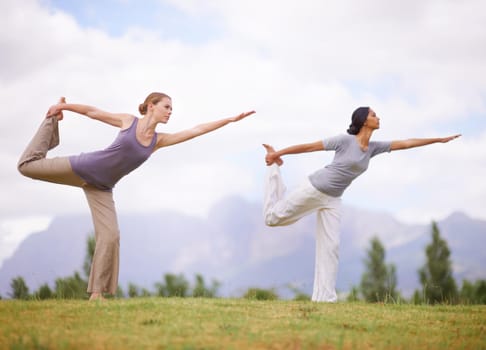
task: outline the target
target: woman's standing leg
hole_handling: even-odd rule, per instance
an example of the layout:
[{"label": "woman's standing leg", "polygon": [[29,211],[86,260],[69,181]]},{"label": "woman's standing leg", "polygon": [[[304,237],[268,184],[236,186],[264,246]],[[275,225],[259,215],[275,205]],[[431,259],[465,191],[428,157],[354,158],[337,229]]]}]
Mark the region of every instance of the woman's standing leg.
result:
[{"label": "woman's standing leg", "polygon": [[308,181],[284,198],[284,186],[282,182],[278,166],[272,164],[268,171],[266,192],[264,202],[264,211],[265,223],[270,226],[279,226],[292,224],[304,216],[317,210],[316,248],[314,283],[312,301],[337,302],[337,297],[335,288],[337,276],[340,233],[341,199],[329,196],[315,189]]},{"label": "woman's standing leg", "polygon": [[91,186],[84,186],[83,188],[89,203],[95,230],[95,236],[96,244],[88,284],[88,293],[91,293],[91,299],[102,297],[102,293],[115,294],[118,286],[119,262],[119,248],[120,236],[119,229],[113,196],[111,191],[103,191]]},{"label": "woman's standing leg", "polygon": [[341,203],[340,199],[331,197],[327,204],[326,208],[319,210],[317,214],[316,247],[314,285],[313,290],[312,301],[325,302],[337,302],[337,296],[335,289],[338,269],[340,233]]}]

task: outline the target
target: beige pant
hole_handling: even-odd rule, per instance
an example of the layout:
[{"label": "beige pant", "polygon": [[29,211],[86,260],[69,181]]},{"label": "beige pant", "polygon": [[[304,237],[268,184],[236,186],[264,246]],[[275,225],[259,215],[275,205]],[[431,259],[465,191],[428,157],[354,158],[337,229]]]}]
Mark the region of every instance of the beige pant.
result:
[{"label": "beige pant", "polygon": [[314,280],[312,301],[323,302],[337,302],[337,296],[335,288],[338,269],[339,248],[340,238],[341,199],[324,194],[313,187],[311,183],[307,181],[287,196],[285,196],[285,187],[282,180],[279,167],[275,164],[268,167],[265,187],[264,210],[265,223],[269,226],[283,226],[292,224],[312,212],[317,212],[316,244]]},{"label": "beige pant", "polygon": [[40,127],[21,157],[18,164],[18,170],[24,175],[34,179],[79,187],[83,188],[91,211],[94,227],[96,244],[88,284],[88,293],[94,292],[115,294],[118,285],[119,263],[119,243],[120,235],[112,192],[99,190],[93,186],[87,184],[77,175],[73,171],[68,157],[46,158],[47,152],[59,144],[58,122],[56,118],[47,118],[42,123]]}]

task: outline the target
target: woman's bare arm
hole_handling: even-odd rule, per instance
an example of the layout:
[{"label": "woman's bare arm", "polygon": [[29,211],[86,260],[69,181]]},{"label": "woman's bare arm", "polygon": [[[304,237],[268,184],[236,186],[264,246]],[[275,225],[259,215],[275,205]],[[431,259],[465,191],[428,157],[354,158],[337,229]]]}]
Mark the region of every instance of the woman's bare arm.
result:
[{"label": "woman's bare arm", "polygon": [[242,113],[236,116],[222,119],[201,124],[189,129],[174,133],[158,133],[157,144],[156,142],[155,150],[160,148],[165,147],[179,143],[184,142],[191,139],[213,131],[227,125],[227,124],[241,120],[245,118],[250,115],[255,113],[255,111],[248,112]]},{"label": "woman's bare arm", "polygon": [[47,117],[52,117],[58,114],[63,111],[69,111],[84,115],[90,118],[101,121],[110,125],[124,129],[128,127],[132,123],[134,116],[129,114],[123,113],[115,113],[107,112],[92,106],[80,104],[59,103],[49,108],[47,113]]},{"label": "woman's bare arm", "polygon": [[325,149],[322,141],[317,141],[315,142],[307,143],[303,144],[299,144],[287,147],[277,151],[274,150],[272,146],[265,144],[263,145],[267,151],[265,159],[267,165],[270,165],[276,162],[277,164],[282,163],[281,157],[285,155],[294,154],[298,154],[318,151],[322,151]]},{"label": "woman's bare arm", "polygon": [[428,145],[435,143],[446,143],[457,138],[461,136],[461,134],[457,134],[451,136],[440,138],[419,138],[403,140],[396,140],[391,142],[391,151],[400,150],[423,146]]}]

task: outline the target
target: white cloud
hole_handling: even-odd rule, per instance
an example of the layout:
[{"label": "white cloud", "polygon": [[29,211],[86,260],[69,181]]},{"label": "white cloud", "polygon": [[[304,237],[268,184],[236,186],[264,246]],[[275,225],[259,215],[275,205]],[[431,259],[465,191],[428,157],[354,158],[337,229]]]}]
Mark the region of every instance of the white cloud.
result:
[{"label": "white cloud", "polygon": [[41,216],[35,216],[27,217],[14,218],[10,218],[5,220],[0,219],[0,267],[4,259],[8,258],[13,253],[19,242],[33,232],[41,231],[47,229],[47,228],[51,221],[51,217]]}]

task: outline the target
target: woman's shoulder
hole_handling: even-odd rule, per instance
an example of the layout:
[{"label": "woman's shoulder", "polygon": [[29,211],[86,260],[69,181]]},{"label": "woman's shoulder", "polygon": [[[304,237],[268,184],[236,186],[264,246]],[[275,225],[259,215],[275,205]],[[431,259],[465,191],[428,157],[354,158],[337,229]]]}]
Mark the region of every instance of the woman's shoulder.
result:
[{"label": "woman's shoulder", "polygon": [[369,148],[370,152],[374,155],[385,152],[390,152],[391,150],[391,141],[370,141],[369,146]]},{"label": "woman's shoulder", "polygon": [[327,139],[344,140],[349,140],[353,138],[355,136],[351,135],[342,133],[343,134],[337,134],[330,136],[326,137]]},{"label": "woman's shoulder", "polygon": [[385,145],[387,144],[391,144],[391,141],[381,140],[373,140],[372,142],[371,140],[369,144],[374,146],[376,147],[380,147],[385,144]]},{"label": "woman's shoulder", "polygon": [[129,114],[123,114],[122,117],[122,123],[121,130],[123,130],[130,129],[134,124],[135,126],[139,118],[133,115]]},{"label": "woman's shoulder", "polygon": [[346,147],[350,144],[353,139],[353,135],[339,134],[324,139],[323,141],[324,147],[328,150],[335,150],[342,147]]},{"label": "woman's shoulder", "polygon": [[344,134],[338,134],[328,138],[333,140],[336,142],[345,144],[350,143],[355,139],[355,136],[353,135],[346,134],[342,133]]}]

